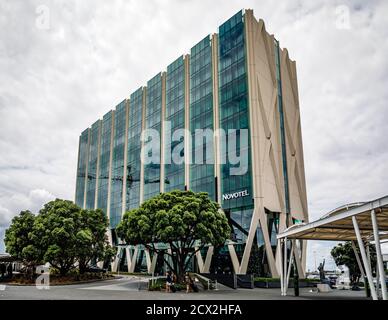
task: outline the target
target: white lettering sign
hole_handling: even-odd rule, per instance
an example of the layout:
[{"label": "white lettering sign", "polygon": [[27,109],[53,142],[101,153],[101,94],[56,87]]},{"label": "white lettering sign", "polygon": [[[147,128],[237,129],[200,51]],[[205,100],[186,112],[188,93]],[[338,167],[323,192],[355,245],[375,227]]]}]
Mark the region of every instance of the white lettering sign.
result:
[{"label": "white lettering sign", "polygon": [[222,200],[228,200],[235,199],[243,197],[249,196],[248,190],[244,190],[244,191],[237,192],[230,194],[223,194],[222,198],[224,199]]}]

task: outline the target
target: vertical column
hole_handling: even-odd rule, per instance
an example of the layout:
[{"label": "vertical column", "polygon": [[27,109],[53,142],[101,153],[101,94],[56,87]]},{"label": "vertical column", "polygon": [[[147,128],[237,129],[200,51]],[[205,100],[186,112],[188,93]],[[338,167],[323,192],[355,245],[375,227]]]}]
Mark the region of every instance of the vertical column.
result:
[{"label": "vertical column", "polygon": [[76,181],[75,194],[74,201],[77,205],[78,196],[77,198],[78,188],[78,182],[80,178],[80,174],[79,170],[80,164],[81,144],[82,140],[80,135],[79,140],[79,145],[78,149],[77,164],[76,177]]},{"label": "vertical column", "polygon": [[[382,292],[383,300],[387,300],[387,291],[385,279],[385,272],[382,255],[381,248],[379,233],[378,224],[376,216],[375,210],[371,210],[371,218],[373,227],[373,231],[375,243],[377,259],[378,269],[380,277],[381,287]],[[377,285],[378,287],[378,279],[376,279]]]},{"label": "vertical column", "polygon": [[85,129],[81,134],[79,140],[79,150],[77,166],[76,190],[75,202],[79,207],[84,207],[85,190],[86,178],[87,178],[86,173],[86,169],[88,153],[88,145],[89,129]]},{"label": "vertical column", "polygon": [[160,161],[160,192],[162,193],[164,192],[165,172],[165,163],[164,159],[165,151],[165,127],[166,105],[166,72],[162,72],[162,99],[161,120],[161,127],[160,136],[161,140]]},{"label": "vertical column", "polygon": [[[144,198],[144,160],[141,155],[141,150],[143,149],[144,145],[144,141],[141,141],[140,144],[140,182],[139,203],[139,207],[142,203]],[[141,113],[142,120],[141,127],[141,131],[140,135],[145,129],[146,106],[146,99],[147,87],[143,87],[142,106],[142,115]]]},{"label": "vertical column", "polygon": [[373,300],[378,300],[376,290],[373,281],[373,279],[370,266],[364,246],[362,238],[360,232],[357,220],[355,216],[353,216],[352,219],[353,224],[361,254],[365,270],[368,280]]},{"label": "vertical column", "polygon": [[99,182],[100,163],[100,154],[101,144],[102,126],[102,122],[100,119],[99,123],[98,134],[97,156],[97,162],[96,175],[96,179],[95,198],[94,209],[97,209],[98,207],[97,203],[98,203]]},{"label": "vertical column", "polygon": [[84,194],[83,203],[83,207],[85,210],[86,206],[87,190],[88,178],[88,162],[90,150],[90,140],[91,136],[90,131],[90,127],[88,130],[88,141],[86,151],[87,149],[86,156],[86,160],[85,177]]},{"label": "vertical column", "polygon": [[124,144],[125,142],[124,151],[124,162],[123,178],[122,199],[122,208],[121,206],[122,212],[122,216],[123,216],[126,210],[126,202],[127,188],[128,164],[127,166],[128,160],[128,140],[129,120],[129,115],[130,101],[126,99],[125,105],[126,103],[126,107],[125,116],[126,117],[125,124],[125,129]]},{"label": "vertical column", "polygon": [[[108,198],[106,206],[106,215],[108,216],[109,222],[111,218],[110,213],[111,192],[112,186],[112,173],[113,153],[113,147],[115,132],[114,134],[115,128],[115,112],[113,109],[112,114],[111,132],[110,141],[110,146],[109,163],[108,184]],[[109,231],[110,239],[110,243],[112,243],[112,236],[110,232]]]},{"label": "vertical column", "polygon": [[219,97],[218,86],[219,88],[218,79],[218,34],[213,34],[211,39],[212,53],[212,68],[213,90],[213,100],[214,132],[215,132],[214,139],[214,161],[215,163],[214,168],[214,172],[216,179],[216,183],[215,187],[216,189],[215,198],[218,203],[221,204],[221,190],[220,167],[221,157],[220,152],[219,119]]},{"label": "vertical column", "polygon": [[184,85],[185,91],[184,106],[185,110],[184,114],[184,123],[185,133],[184,142],[185,148],[184,152],[185,162],[184,166],[185,176],[185,189],[189,190],[190,186],[190,159],[191,147],[190,143],[191,137],[189,129],[190,125],[189,126],[190,108],[190,55],[185,55],[184,60],[184,67],[185,87]]},{"label": "vertical column", "polygon": [[283,264],[284,262],[283,277],[284,282],[283,289],[283,295],[286,296],[287,294],[288,285],[286,277],[287,273],[287,237],[285,237],[283,242],[284,248],[284,259]]},{"label": "vertical column", "polygon": [[278,239],[278,243],[277,250],[279,258],[278,262],[279,268],[280,279],[281,287],[281,296],[283,296],[284,286],[283,276],[283,272],[282,255],[283,255],[282,248],[282,239]]}]

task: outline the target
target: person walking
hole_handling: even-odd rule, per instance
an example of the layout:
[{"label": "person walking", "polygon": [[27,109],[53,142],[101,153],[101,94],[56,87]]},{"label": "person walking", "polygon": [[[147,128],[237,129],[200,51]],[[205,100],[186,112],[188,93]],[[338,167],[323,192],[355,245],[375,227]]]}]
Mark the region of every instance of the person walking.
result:
[{"label": "person walking", "polygon": [[175,284],[177,283],[177,277],[173,271],[171,274],[172,282],[170,287],[170,291],[174,293],[175,293],[177,289],[176,288]]},{"label": "person walking", "polygon": [[186,289],[186,293],[192,292],[192,280],[188,272],[186,272],[185,277]]},{"label": "person walking", "polygon": [[3,263],[1,263],[0,266],[0,271],[2,279],[4,279],[6,271],[6,265]]},{"label": "person walking", "polygon": [[7,269],[8,274],[9,278],[12,278],[13,272],[13,268],[12,263],[9,263]]},{"label": "person walking", "polygon": [[173,282],[170,272],[167,271],[166,274],[166,293],[170,293],[171,291],[171,287]]}]

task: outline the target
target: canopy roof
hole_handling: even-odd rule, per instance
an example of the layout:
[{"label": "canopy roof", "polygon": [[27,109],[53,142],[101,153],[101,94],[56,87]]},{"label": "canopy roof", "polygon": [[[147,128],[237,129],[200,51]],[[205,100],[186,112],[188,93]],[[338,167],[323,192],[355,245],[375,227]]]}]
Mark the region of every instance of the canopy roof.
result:
[{"label": "canopy roof", "polygon": [[278,235],[278,239],[284,238],[295,239],[318,240],[343,241],[357,240],[352,220],[352,217],[355,216],[357,220],[362,238],[371,240],[373,237],[373,228],[371,218],[371,211],[375,210],[378,226],[380,236],[380,240],[384,239],[388,239],[388,196],[386,196],[370,202],[347,205],[339,208],[322,217],[321,219],[307,224],[300,224],[294,225]]},{"label": "canopy roof", "polygon": [[0,263],[9,262],[15,262],[18,260],[14,258],[8,254],[0,254]]}]

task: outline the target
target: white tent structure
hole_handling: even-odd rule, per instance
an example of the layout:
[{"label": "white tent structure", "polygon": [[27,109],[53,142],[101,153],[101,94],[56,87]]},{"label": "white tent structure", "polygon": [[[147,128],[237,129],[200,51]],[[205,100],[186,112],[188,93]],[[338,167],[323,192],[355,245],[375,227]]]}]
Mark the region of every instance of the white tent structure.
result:
[{"label": "white tent structure", "polygon": [[[362,276],[367,278],[371,291],[372,299],[378,300],[379,281],[380,279],[383,300],[388,300],[387,293],[383,256],[381,250],[381,241],[388,239],[388,196],[369,202],[350,205],[342,207],[332,212],[318,220],[307,224],[294,225],[277,236],[279,249],[278,251],[280,256],[278,268],[281,276],[281,295],[287,295],[287,291],[291,268],[293,261],[295,255],[299,254],[300,241],[305,240],[352,241],[353,247]],[[376,246],[377,264],[376,268],[377,272],[377,289],[374,285],[369,250],[369,245],[372,241]],[[361,258],[359,256],[356,249],[356,240],[360,248]]]}]

